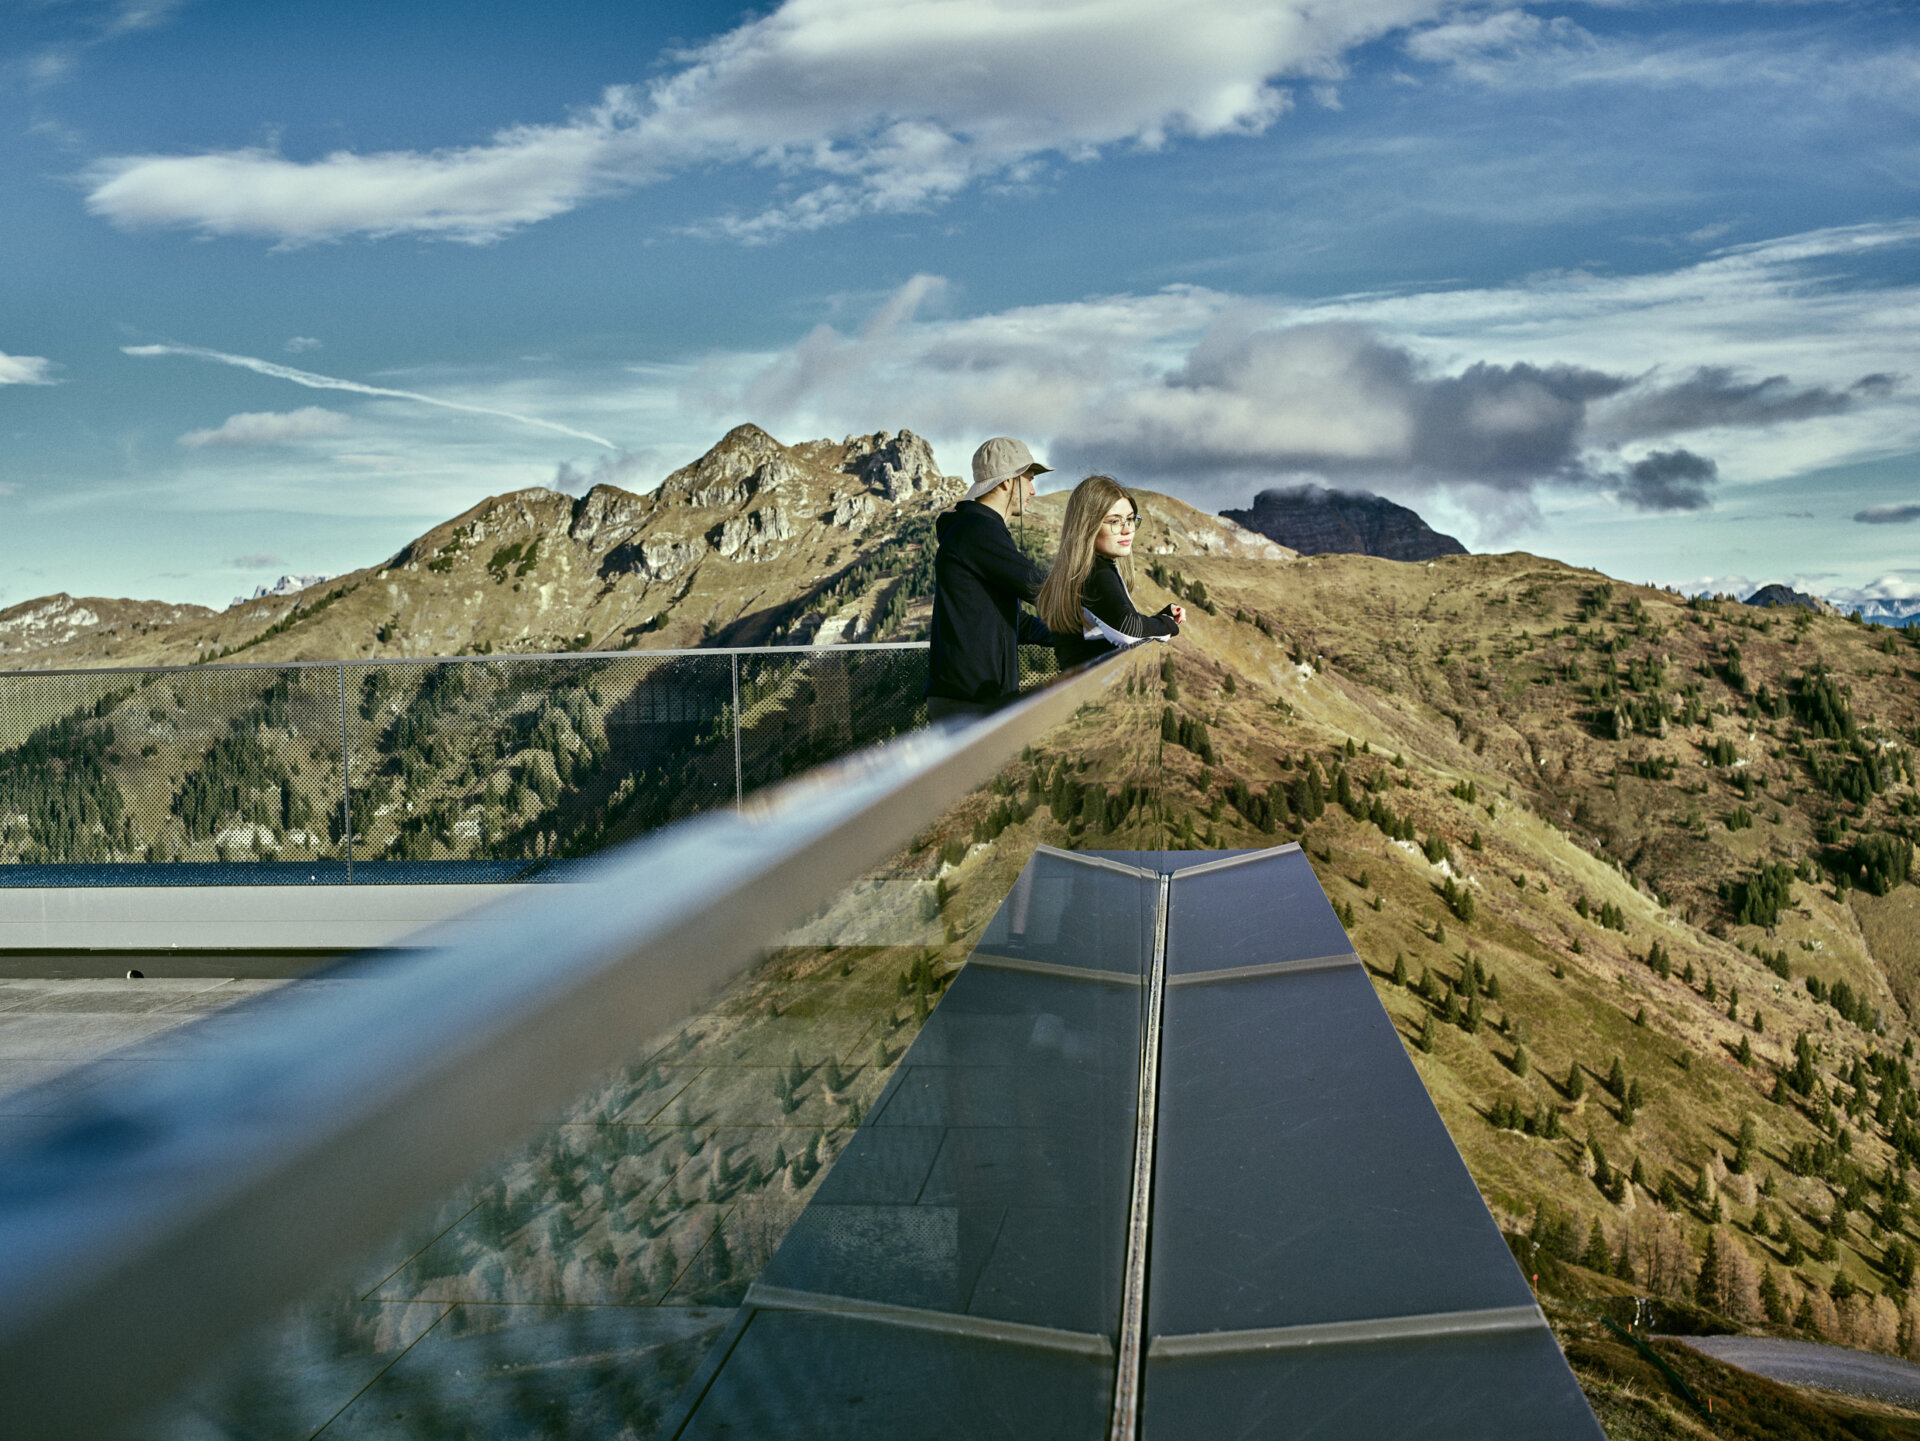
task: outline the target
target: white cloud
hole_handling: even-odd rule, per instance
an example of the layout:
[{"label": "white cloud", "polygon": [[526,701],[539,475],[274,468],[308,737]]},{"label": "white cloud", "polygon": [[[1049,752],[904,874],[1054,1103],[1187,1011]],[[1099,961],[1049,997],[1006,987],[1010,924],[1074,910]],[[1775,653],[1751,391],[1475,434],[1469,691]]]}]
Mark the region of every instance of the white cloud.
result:
[{"label": "white cloud", "polygon": [[290,338],[284,343],[283,348],[286,352],[296,354],[303,353],[322,348],[324,343],[317,338],[304,336],[295,336]]},{"label": "white cloud", "polygon": [[21,49],[10,59],[0,59],[0,80],[16,73],[36,88],[58,83],[74,73],[86,51],[100,45],[161,26],[192,0],[83,0],[58,6],[19,7],[61,12],[52,17],[53,38],[36,49]]},{"label": "white cloud", "polygon": [[56,363],[44,357],[32,356],[14,356],[0,353],[0,386],[15,384],[30,385],[50,385],[56,383],[51,373],[56,367]]},{"label": "white cloud", "polygon": [[472,414],[491,416],[589,441],[613,451],[614,443],[598,435],[557,422],[509,410],[460,402],[412,391],[367,385],[361,382],[322,375],[252,357],[224,353],[202,347],[164,344],[120,347],[125,355],[141,358],[177,356],[201,359],[235,367],[312,389],[331,390],[406,401]]},{"label": "white cloud", "polygon": [[195,430],[179,436],[177,444],[187,448],[264,446],[339,434],[349,429],[349,418],[338,412],[310,406],[284,413],[264,412],[239,413],[229,416],[218,428]]},{"label": "white cloud", "polygon": [[923,314],[942,282],[918,276],[856,333],[821,326],[782,354],[714,358],[682,390],[688,412],[759,421],[786,435],[832,434],[906,425],[964,455],[983,433],[1021,434],[1063,470],[1105,468],[1202,503],[1243,503],[1251,486],[1308,476],[1410,497],[1448,495],[1491,530],[1526,519],[1542,486],[1651,509],[1701,505],[1739,485],[1920,449],[1920,407],[1909,383],[1920,326],[1920,286],[1839,284],[1866,257],[1920,244],[1920,223],[1823,231],[1727,250],[1694,266],[1637,276],[1548,275],[1505,288],[1348,297],[1301,305],[1186,286],[964,317]]},{"label": "white cloud", "polygon": [[1877,101],[1912,110],[1920,96],[1920,49],[1910,44],[1850,45],[1829,26],[1809,25],[1794,35],[1771,29],[1761,38],[1738,32],[1676,42],[1671,36],[1598,36],[1564,17],[1543,18],[1518,7],[1504,10],[1450,15],[1409,35],[1403,46],[1409,57],[1477,85],[1509,89],[1555,90],[1579,85],[1632,87],[1645,90],[1686,89],[1778,90],[1793,92],[1793,104]]},{"label": "white cloud", "polygon": [[1599,46],[1594,36],[1563,16],[1546,20],[1522,9],[1510,10],[1453,18],[1410,35],[1404,49],[1415,60],[1448,67],[1471,79],[1486,82],[1505,77],[1513,67],[1523,64],[1536,66],[1545,59],[1564,60],[1576,55],[1591,55]]},{"label": "white cloud", "polygon": [[185,227],[205,234],[263,236],[284,244],[407,233],[481,243],[569,210],[598,195],[647,184],[697,164],[749,164],[768,168],[793,188],[777,205],[720,224],[744,239],[842,222],[865,213],[922,209],[987,176],[1022,177],[1047,156],[1084,161],[1113,146],[1161,147],[1173,139],[1260,133],[1292,103],[1283,81],[1334,81],[1351,47],[1441,12],[1445,0],[1264,0],[1190,0],[1179,7],[1142,0],[790,0],[775,11],[671,59],[678,68],[645,86],[615,86],[563,123],[507,127],[482,144],[429,151],[344,152],[304,162],[258,147],[189,155],[133,155],[100,160],[89,173],[88,209],[123,227]]}]

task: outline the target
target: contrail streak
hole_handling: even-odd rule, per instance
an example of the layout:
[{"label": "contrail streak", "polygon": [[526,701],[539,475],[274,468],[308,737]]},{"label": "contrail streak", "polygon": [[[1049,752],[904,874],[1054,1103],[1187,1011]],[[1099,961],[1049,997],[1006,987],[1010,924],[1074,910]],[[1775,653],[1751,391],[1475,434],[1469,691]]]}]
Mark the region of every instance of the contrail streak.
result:
[{"label": "contrail streak", "polygon": [[610,450],[620,449],[610,439],[548,420],[499,409],[471,405],[413,392],[376,386],[314,373],[252,357],[230,354],[195,346],[158,344],[120,347],[125,354],[136,357],[176,355],[202,359],[234,366],[313,389],[341,391],[407,400],[451,410],[503,418],[598,444]]}]

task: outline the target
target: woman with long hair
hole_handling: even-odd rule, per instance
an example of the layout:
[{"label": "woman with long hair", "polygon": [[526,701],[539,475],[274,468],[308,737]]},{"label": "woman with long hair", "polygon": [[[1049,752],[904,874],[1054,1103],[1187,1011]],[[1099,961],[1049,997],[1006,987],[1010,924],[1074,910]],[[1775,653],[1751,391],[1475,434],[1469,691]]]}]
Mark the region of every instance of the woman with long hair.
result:
[{"label": "woman with long hair", "polygon": [[1034,602],[1036,611],[1052,633],[1054,648],[1062,669],[1079,664],[1123,644],[1178,635],[1185,608],[1172,603],[1153,615],[1142,615],[1134,606],[1117,563],[1130,557],[1138,523],[1138,507],[1130,492],[1109,475],[1092,475],[1081,482],[1069,498],[1056,559]]}]

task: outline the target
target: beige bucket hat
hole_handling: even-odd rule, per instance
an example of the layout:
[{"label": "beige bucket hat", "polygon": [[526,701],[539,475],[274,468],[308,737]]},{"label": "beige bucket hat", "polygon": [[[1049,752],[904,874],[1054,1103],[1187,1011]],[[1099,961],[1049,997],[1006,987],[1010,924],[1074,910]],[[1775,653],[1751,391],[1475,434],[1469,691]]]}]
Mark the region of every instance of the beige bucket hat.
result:
[{"label": "beige bucket hat", "polygon": [[1052,469],[1035,460],[1025,443],[1010,437],[996,437],[983,442],[975,452],[972,461],[973,483],[962,499],[975,500],[1011,478],[1024,472],[1046,473]]}]

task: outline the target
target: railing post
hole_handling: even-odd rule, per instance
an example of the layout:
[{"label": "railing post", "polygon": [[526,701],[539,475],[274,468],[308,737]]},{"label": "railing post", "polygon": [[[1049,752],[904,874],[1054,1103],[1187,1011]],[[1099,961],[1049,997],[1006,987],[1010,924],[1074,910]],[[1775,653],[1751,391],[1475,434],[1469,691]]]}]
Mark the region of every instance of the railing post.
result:
[{"label": "railing post", "polygon": [[736,780],[736,809],[743,807],[744,799],[741,730],[742,726],[740,696],[739,657],[736,650],[730,656],[731,663],[734,761]]},{"label": "railing post", "polygon": [[347,694],[344,662],[338,666],[340,721],[340,749],[342,780],[342,828],[346,855],[348,885],[353,884],[353,836],[349,760],[349,735],[347,715]]}]

